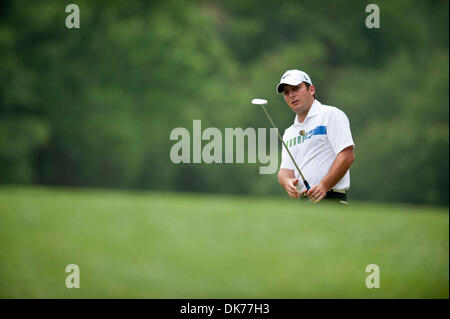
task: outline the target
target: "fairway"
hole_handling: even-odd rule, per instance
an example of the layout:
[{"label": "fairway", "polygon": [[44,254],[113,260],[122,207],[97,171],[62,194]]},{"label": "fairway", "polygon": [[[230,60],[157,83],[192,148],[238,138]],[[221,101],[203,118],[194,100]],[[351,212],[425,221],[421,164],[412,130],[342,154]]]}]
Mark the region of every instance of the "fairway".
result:
[{"label": "fairway", "polygon": [[[0,298],[449,298],[449,228],[448,209],[394,204],[356,203],[341,207],[291,200],[286,197],[244,197],[149,192],[0,187]],[[366,276],[365,267],[374,263],[380,267],[380,288],[368,289],[365,284]],[[68,289],[65,285],[67,264],[77,264],[80,268],[80,288]]]}]

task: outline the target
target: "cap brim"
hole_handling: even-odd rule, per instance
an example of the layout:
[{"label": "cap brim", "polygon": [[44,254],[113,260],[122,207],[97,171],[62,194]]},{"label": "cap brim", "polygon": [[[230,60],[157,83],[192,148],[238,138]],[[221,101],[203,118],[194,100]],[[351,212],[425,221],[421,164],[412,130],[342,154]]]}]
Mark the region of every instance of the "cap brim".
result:
[{"label": "cap brim", "polygon": [[282,81],[284,82],[280,82],[277,87],[277,92],[280,93],[282,92],[284,85],[289,85],[296,86],[305,81],[298,81],[300,82],[296,81],[297,82]]}]

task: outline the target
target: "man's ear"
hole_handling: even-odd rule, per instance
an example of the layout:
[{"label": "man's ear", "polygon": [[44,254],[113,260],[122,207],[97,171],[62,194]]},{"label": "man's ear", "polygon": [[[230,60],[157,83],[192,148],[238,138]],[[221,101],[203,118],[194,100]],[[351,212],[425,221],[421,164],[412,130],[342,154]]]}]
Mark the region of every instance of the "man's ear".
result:
[{"label": "man's ear", "polygon": [[315,92],[315,88],[314,85],[310,85],[310,86],[309,90],[312,96],[314,96]]}]

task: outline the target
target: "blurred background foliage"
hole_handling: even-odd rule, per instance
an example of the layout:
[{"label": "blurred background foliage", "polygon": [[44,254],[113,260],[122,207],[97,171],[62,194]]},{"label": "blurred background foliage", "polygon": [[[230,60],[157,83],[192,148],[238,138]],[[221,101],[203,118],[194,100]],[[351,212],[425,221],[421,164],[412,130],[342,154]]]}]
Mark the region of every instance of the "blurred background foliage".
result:
[{"label": "blurred background foliage", "polygon": [[223,132],[226,127],[270,127],[262,111],[250,105],[252,97],[267,98],[275,122],[283,130],[292,123],[294,116],[274,89],[285,69],[298,68],[308,72],[316,87],[318,101],[341,108],[349,117],[356,146],[356,160],[351,169],[351,199],[420,203],[448,205],[449,179],[449,106],[448,1],[375,1],[380,8],[380,29],[367,29],[365,25],[367,1],[269,1],[265,0],[187,1],[180,0],[150,1],[75,1],[81,12],[81,29],[66,29],[65,24],[67,2],[58,0],[28,1],[1,1],[0,8],[0,184],[34,184],[251,194],[283,194],[275,175],[258,175],[258,164],[173,164],[168,155],[174,142],[169,140],[170,131],[177,127],[186,127],[191,133],[193,119],[202,119],[202,128],[217,127]]}]

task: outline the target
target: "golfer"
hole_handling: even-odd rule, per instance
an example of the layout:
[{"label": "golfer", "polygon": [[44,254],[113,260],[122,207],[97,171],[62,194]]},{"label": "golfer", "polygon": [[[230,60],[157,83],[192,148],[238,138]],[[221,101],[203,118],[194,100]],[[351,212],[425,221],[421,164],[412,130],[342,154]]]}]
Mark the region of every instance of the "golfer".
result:
[{"label": "golfer", "polygon": [[324,199],[336,200],[347,205],[347,192],[350,187],[350,176],[349,169],[354,160],[354,144],[351,133],[349,121],[344,112],[335,107],[321,104],[315,97],[315,88],[310,78],[305,72],[298,70],[288,70],[283,75],[277,87],[277,91],[282,94],[287,104],[296,115],[294,123],[284,132],[283,139],[305,178],[311,187],[308,192],[303,184],[294,164],[285,149],[282,150],[282,159],[278,175],[279,182],[291,198],[298,198],[306,195],[314,204]]}]

